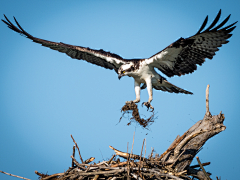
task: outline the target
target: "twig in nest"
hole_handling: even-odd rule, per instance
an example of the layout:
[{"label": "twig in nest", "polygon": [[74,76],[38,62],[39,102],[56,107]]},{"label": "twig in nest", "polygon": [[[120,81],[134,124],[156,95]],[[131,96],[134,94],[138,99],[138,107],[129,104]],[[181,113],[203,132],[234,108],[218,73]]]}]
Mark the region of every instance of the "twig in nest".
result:
[{"label": "twig in nest", "polygon": [[131,155],[133,153],[133,149],[135,136],[135,130],[134,132],[133,139],[131,151]]},{"label": "twig in nest", "polygon": [[[205,162],[207,163],[202,163],[202,166],[205,166],[210,165],[210,162]],[[194,166],[190,166],[190,168],[196,168],[201,166],[199,165],[192,165]]]},{"label": "twig in nest", "polygon": [[80,165],[76,159],[72,156],[71,157],[74,162],[77,167],[78,165],[78,167],[83,169],[86,170],[86,168],[85,167]]},{"label": "twig in nest", "polygon": [[80,159],[82,163],[84,162],[81,156],[79,148],[77,144],[72,135],[71,136],[71,137],[77,148],[79,153]]},{"label": "twig in nest", "polygon": [[209,89],[210,85],[207,85],[206,92],[206,116],[210,116],[211,117],[212,116],[209,110]]},{"label": "twig in nest", "polygon": [[122,116],[119,121],[120,122],[122,118],[125,114],[126,113],[130,113],[128,112],[132,110],[132,117],[130,118],[130,122],[126,125],[130,125],[132,120],[134,120],[140,124],[143,128],[145,128],[154,122],[154,112],[152,111],[153,114],[147,119],[141,118],[140,117],[138,108],[136,104],[132,101],[131,101],[127,103],[122,107],[121,112],[123,112]]},{"label": "twig in nest", "polygon": [[83,164],[87,164],[91,162],[96,158],[92,157],[88,159],[83,162]]},{"label": "twig in nest", "polygon": [[[75,157],[75,144],[73,147],[73,152],[72,156]],[[74,167],[74,162],[72,158],[72,167]]]},{"label": "twig in nest", "polygon": [[93,180],[97,180],[99,176],[100,175],[95,175],[93,179]]},{"label": "twig in nest", "polygon": [[52,175],[51,175],[44,178],[42,178],[42,180],[46,180],[51,179],[54,177],[57,177],[63,175],[65,173],[57,173]]},{"label": "twig in nest", "polygon": [[129,158],[133,159],[137,159],[138,160],[142,159],[142,161],[146,161],[147,159],[147,158],[142,157],[138,155],[128,153],[120,151],[116,149],[111,146],[108,147],[115,151],[116,155],[117,155],[126,159],[129,157]]},{"label": "twig in nest", "polygon": [[138,172],[139,176],[141,173],[140,171],[141,165],[142,160],[141,162],[142,159],[142,153],[145,141],[145,140],[144,138],[141,151],[139,163]]},{"label": "twig in nest", "polygon": [[131,174],[133,177],[134,178],[138,180],[142,180],[143,179],[134,173],[131,173]]},{"label": "twig in nest", "polygon": [[208,180],[211,180],[204,168],[200,161],[198,155],[196,158],[203,172]]},{"label": "twig in nest", "polygon": [[107,163],[108,164],[110,164],[112,160],[113,160],[116,155],[114,154],[111,158]]},{"label": "twig in nest", "polygon": [[21,179],[30,180],[30,179],[19,176],[8,173],[0,170],[1,173],[11,176],[16,177]]},{"label": "twig in nest", "polygon": [[36,174],[42,178],[48,177],[50,175],[46,174],[40,173],[37,171],[35,171],[35,175]]},{"label": "twig in nest", "polygon": [[110,166],[112,167],[118,167],[126,165],[128,162],[126,160],[125,162],[121,162],[113,165]]}]

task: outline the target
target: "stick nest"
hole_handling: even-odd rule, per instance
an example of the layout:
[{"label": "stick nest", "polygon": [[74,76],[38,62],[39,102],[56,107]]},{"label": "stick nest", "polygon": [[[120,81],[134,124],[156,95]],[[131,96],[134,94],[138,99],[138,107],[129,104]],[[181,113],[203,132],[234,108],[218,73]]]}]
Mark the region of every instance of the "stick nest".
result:
[{"label": "stick nest", "polygon": [[[162,157],[174,149],[186,135],[185,134],[179,137],[180,141],[174,142],[173,147],[164,152],[160,157],[157,153],[154,158],[153,155],[154,148],[150,154],[146,159],[143,155],[143,151],[144,143],[146,148],[145,140],[144,139],[140,155],[136,155],[131,153],[125,152],[120,151],[111,146],[108,146],[116,153],[107,161],[103,161],[98,163],[94,163],[90,164],[95,158],[92,157],[84,161],[82,160],[78,146],[71,134],[71,136],[75,144],[73,147],[73,154],[71,155],[72,161],[72,165],[66,172],[50,175],[42,173],[35,171],[35,172],[39,177],[40,180],[87,180],[91,179],[96,180],[108,180],[125,179],[129,180],[133,179],[142,180],[148,180],[152,179],[167,180],[173,179],[178,180],[190,180],[193,175],[189,170],[198,172],[200,171],[194,168],[200,168],[200,165],[203,170],[203,166],[211,164],[209,162],[201,164],[200,160],[198,165],[190,166],[186,169],[179,171],[174,168],[175,161],[169,163],[162,161]],[[75,149],[77,149],[79,153],[81,164],[75,158]],[[117,157],[123,158],[122,162]],[[197,179],[205,180],[205,177]],[[146,150],[145,148],[145,154]]]}]

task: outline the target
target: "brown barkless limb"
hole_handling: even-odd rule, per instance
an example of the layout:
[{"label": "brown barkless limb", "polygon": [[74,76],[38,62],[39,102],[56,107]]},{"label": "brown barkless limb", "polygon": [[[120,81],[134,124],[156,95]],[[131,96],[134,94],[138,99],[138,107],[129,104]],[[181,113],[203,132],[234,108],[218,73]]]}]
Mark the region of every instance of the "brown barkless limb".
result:
[{"label": "brown barkless limb", "polygon": [[144,138],[141,151],[139,165],[138,173],[141,177],[140,173],[141,174],[140,170],[141,166],[141,161],[142,163],[141,159],[142,161],[142,153],[145,141],[145,140]]},{"label": "brown barkless limb", "polygon": [[[128,156],[127,161],[127,180],[130,180],[130,159]],[[127,152],[128,154],[129,141],[127,144]],[[134,133],[135,133],[135,132],[134,131]],[[133,147],[132,148],[133,150]]]},{"label": "brown barkless limb", "polygon": [[207,85],[206,92],[206,116],[211,116],[211,114],[209,110],[209,89],[210,85]]},{"label": "brown barkless limb", "polygon": [[[205,166],[210,165],[210,162],[205,162],[207,163],[202,163],[202,166]],[[196,168],[201,166],[199,165],[193,165],[195,166],[190,166],[190,168]]]},{"label": "brown barkless limb", "polygon": [[151,159],[153,155],[154,149],[153,147],[149,158],[150,159]]},{"label": "brown barkless limb", "polygon": [[60,176],[64,174],[65,173],[57,173],[52,175],[51,175],[44,178],[42,178],[42,180],[46,180],[51,179],[51,178]]},{"label": "brown barkless limb", "polygon": [[118,156],[125,158],[126,160],[129,156],[131,159],[138,159],[138,161],[141,157],[142,161],[146,161],[148,159],[143,157],[142,157],[138,155],[126,153],[127,152],[123,152],[116,149],[111,146],[108,147],[115,151],[116,155],[120,155]]},{"label": "brown barkless limb", "polygon": [[93,180],[97,180],[99,176],[100,175],[95,175],[93,179]]},{"label": "brown barkless limb", "polygon": [[112,174],[119,173],[125,171],[124,169],[118,169],[114,170],[106,171],[101,171],[87,172],[78,172],[79,175],[95,175],[108,174]]},{"label": "brown barkless limb", "polygon": [[92,157],[88,159],[83,162],[83,164],[87,164],[91,162],[96,158]]},{"label": "brown barkless limb", "polygon": [[72,156],[71,157],[77,167],[78,166],[80,168],[87,169],[83,166],[80,166],[82,165],[78,163],[76,159]]},{"label": "brown barkless limb", "polygon": [[81,154],[78,146],[72,135],[71,136],[71,137],[76,146],[78,150],[80,159],[82,163],[84,162],[81,156]]},{"label": "brown barkless limb", "polygon": [[205,175],[208,180],[211,180],[204,168],[199,159],[199,157],[196,157],[197,160],[201,168]]},{"label": "brown barkless limb", "polygon": [[[75,159],[75,144],[73,147],[73,153],[72,155]],[[72,167],[74,167],[74,162],[72,158]]]},{"label": "brown barkless limb", "polygon": [[1,173],[14,177],[20,178],[21,179],[30,180],[30,179],[19,176],[8,173],[0,170]]},{"label": "brown barkless limb", "polygon": [[134,173],[131,173],[132,177],[138,180],[143,180],[143,179]]},{"label": "brown barkless limb", "polygon": [[132,155],[134,143],[135,136],[135,132],[134,130],[133,140],[132,144],[131,153]]},{"label": "brown barkless limb", "polygon": [[107,164],[110,164],[113,159],[116,155],[113,155],[109,161],[108,160]]},{"label": "brown barkless limb", "polygon": [[36,174],[42,178],[44,178],[48,176],[49,176],[49,175],[41,173],[40,173],[37,171],[35,171],[35,175]]}]

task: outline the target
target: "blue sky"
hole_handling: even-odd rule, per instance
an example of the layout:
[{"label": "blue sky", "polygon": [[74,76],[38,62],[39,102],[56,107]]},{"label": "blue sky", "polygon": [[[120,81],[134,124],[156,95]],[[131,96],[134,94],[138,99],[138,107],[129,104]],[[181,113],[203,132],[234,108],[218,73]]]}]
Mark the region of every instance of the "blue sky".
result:
[{"label": "blue sky", "polygon": [[[120,110],[126,101],[135,99],[133,78],[124,77],[119,81],[115,72],[82,61],[74,60],[65,55],[34,43],[10,30],[1,21],[0,26],[0,50],[1,54],[0,63],[0,133],[1,138],[0,153],[0,170],[32,179],[37,179],[34,170],[51,174],[66,171],[71,164],[72,142],[70,134],[74,137],[80,148],[83,159],[95,156],[97,162],[110,158],[113,152],[108,146],[112,146],[123,151],[127,151],[127,142],[131,145],[134,131],[135,135],[134,154],[140,154],[143,139],[146,138],[148,155],[151,151],[151,146],[160,154],[166,150],[177,135],[181,135],[196,122],[204,117],[205,111],[205,92],[207,84],[210,84],[210,112],[215,115],[222,111],[226,118],[224,123],[228,129],[209,140],[198,155],[202,162],[212,162],[205,170],[213,173],[212,178],[220,176],[224,179],[234,179],[240,158],[238,150],[240,146],[239,139],[240,135],[238,114],[240,105],[239,85],[240,75],[239,47],[240,31],[238,27],[234,30],[229,43],[220,48],[213,60],[208,60],[192,74],[180,77],[166,78],[172,83],[194,93],[194,95],[171,94],[158,91],[154,91],[152,104],[155,108],[157,118],[148,131],[135,124],[127,126],[128,120],[127,116],[118,124],[121,114]],[[210,22],[215,18],[219,10],[222,9],[221,21],[231,13],[230,23],[240,20],[239,1],[163,1],[159,0],[149,1],[26,1],[9,0],[0,2],[0,12],[2,19],[4,13],[11,20],[14,15],[24,29],[32,35],[43,39],[109,51],[120,55],[125,58],[147,58],[160,51],[180,37],[189,37],[197,32],[207,14]],[[147,101],[148,97],[146,90],[141,92],[141,102]],[[140,108],[141,114],[146,116],[150,115],[145,108]],[[0,179],[10,180],[15,178],[0,174]],[[193,164],[198,164],[194,159]]]}]

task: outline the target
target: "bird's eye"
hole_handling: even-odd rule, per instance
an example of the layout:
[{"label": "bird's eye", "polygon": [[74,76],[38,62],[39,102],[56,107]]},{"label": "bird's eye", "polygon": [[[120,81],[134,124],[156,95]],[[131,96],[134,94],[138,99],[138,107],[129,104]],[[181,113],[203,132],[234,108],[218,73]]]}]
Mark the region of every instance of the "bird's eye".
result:
[{"label": "bird's eye", "polygon": [[125,73],[125,71],[121,72],[124,73]]}]

